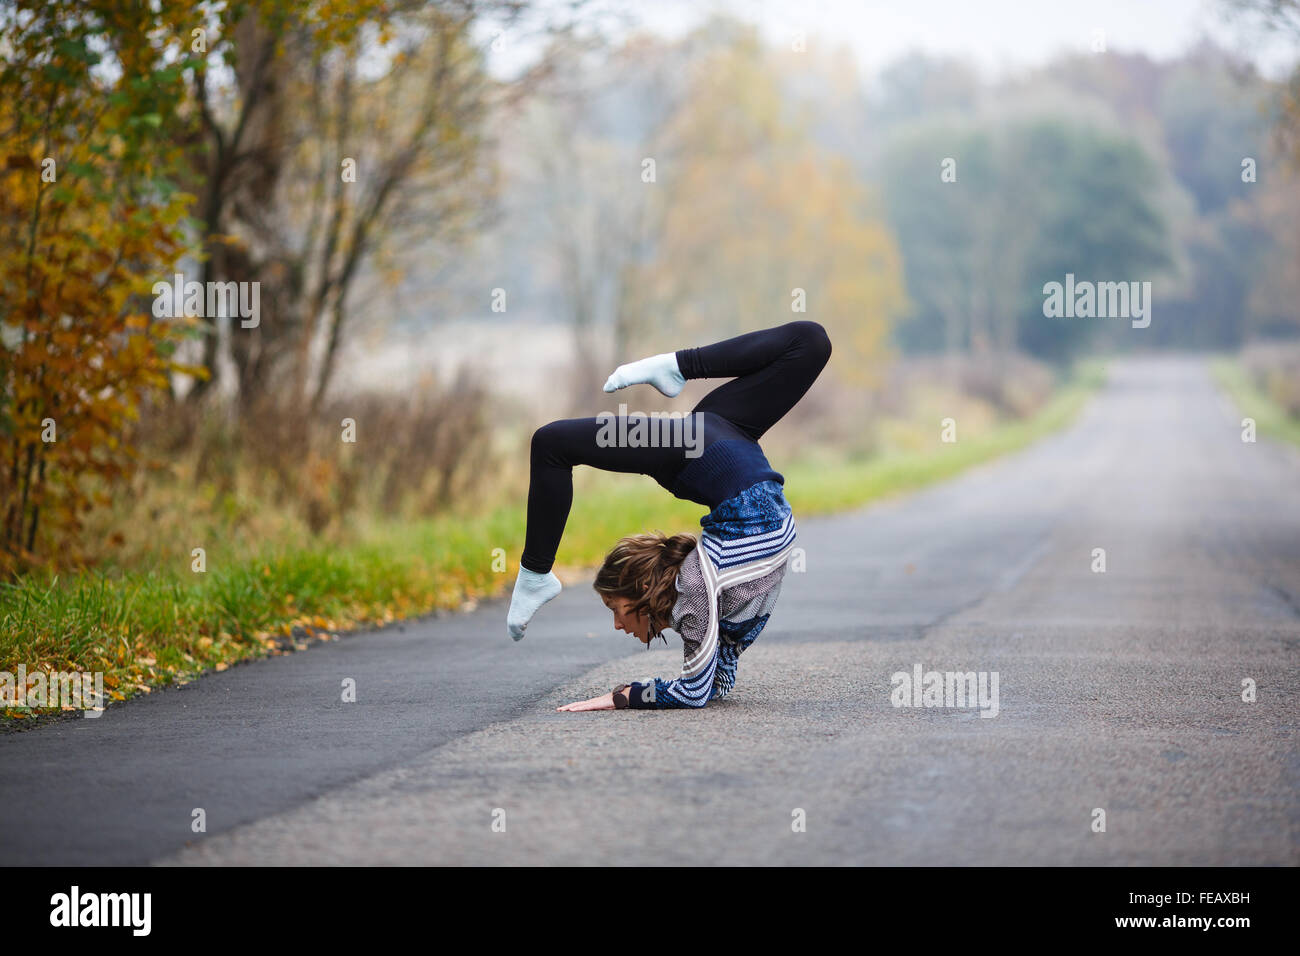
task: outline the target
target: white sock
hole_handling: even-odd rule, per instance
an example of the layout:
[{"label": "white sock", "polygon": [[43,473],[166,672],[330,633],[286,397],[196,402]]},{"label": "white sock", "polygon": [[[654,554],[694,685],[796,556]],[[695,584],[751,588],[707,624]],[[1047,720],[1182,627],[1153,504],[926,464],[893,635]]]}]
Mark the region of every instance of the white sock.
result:
[{"label": "white sock", "polygon": [[686,381],[679,369],[675,354],[670,352],[657,355],[618,367],[605,383],[604,392],[610,392],[635,384],[651,384],[665,396],[674,397],[680,392]]},{"label": "white sock", "polygon": [[516,641],[521,640],[528,624],[538,609],[545,603],[557,596],[563,588],[559,580],[551,571],[544,574],[531,571],[521,566],[514,590],[507,620],[509,635]]}]

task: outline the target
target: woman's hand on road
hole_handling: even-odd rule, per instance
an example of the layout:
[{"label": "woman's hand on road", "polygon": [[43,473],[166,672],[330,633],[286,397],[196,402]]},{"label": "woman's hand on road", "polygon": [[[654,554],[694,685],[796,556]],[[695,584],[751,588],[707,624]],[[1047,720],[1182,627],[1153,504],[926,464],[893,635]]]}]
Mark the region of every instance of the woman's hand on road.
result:
[{"label": "woman's hand on road", "polygon": [[567,711],[571,712],[595,710],[616,710],[613,698],[613,693],[611,692],[598,697],[587,700],[570,703],[556,708],[557,711]]}]

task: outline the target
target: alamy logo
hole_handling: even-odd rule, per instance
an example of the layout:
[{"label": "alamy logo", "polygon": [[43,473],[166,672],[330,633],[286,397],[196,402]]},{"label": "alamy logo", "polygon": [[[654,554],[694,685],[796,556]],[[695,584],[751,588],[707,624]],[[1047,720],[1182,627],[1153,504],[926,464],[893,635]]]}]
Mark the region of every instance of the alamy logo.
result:
[{"label": "alamy logo", "polygon": [[598,447],[684,447],[686,458],[700,457],[703,449],[703,415],[699,413],[673,412],[627,413],[627,404],[620,404],[618,415],[605,410],[595,417],[601,426],[596,437]]},{"label": "alamy logo", "polygon": [[998,695],[999,672],[923,672],[923,665],[916,663],[911,672],[896,672],[891,677],[892,689],[890,699],[894,707],[916,707],[979,708],[981,718],[995,718],[999,712]]},{"label": "alamy logo", "polygon": [[28,673],[25,664],[20,663],[16,674],[0,670],[0,706],[19,708],[69,708],[86,710],[86,717],[99,717],[104,705],[103,672],[49,672],[38,670]]},{"label": "alamy logo", "polygon": [[57,927],[132,927],[134,936],[148,936],[151,928],[151,893],[81,893],[77,885],[73,885],[69,893],[56,893],[51,898],[50,925]]},{"label": "alamy logo", "polygon": [[1054,318],[1067,317],[1131,318],[1133,328],[1147,328],[1151,320],[1151,282],[1099,282],[1083,281],[1076,283],[1073,273],[1067,273],[1064,284],[1052,280],[1042,287],[1045,298],[1043,310],[1044,317]]},{"label": "alamy logo", "polygon": [[182,273],[175,273],[173,283],[162,281],[156,282],[151,289],[155,297],[151,313],[158,318],[201,317],[239,317],[241,328],[256,328],[260,322],[260,283],[256,281],[225,282],[208,281],[205,285],[193,280],[186,282]]}]

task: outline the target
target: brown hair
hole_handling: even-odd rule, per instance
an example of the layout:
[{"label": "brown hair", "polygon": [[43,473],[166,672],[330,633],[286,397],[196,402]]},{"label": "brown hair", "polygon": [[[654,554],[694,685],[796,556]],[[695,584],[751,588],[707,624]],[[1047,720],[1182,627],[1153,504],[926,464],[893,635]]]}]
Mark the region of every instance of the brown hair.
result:
[{"label": "brown hair", "polygon": [[595,578],[594,589],[603,596],[622,598],[635,602],[632,613],[648,613],[650,638],[661,636],[660,630],[671,625],[671,611],[677,599],[675,580],[682,562],[697,545],[695,536],[688,534],[667,535],[657,532],[629,535],[620,539],[608,553]]}]

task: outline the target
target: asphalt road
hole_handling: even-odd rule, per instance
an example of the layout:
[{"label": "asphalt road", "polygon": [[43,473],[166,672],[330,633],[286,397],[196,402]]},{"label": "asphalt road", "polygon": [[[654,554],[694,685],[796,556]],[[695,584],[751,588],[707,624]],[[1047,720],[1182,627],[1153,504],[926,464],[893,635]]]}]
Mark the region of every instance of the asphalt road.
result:
[{"label": "asphalt road", "polygon": [[[1300,705],[1300,453],[1274,442],[1242,443],[1238,414],[1217,391],[1201,361],[1169,358],[1117,362],[1108,385],[1069,430],[941,485],[841,517],[798,520],[807,570],[789,574],[771,624],[741,660],[735,691],[702,710],[555,713],[557,704],[596,695],[623,680],[678,673],[681,647],[635,652],[583,580],[544,608],[519,645],[506,637],[504,601],[255,662],[109,709],[99,720],[74,720],[0,738],[0,862],[13,863],[314,864],[318,863],[811,864],[1300,864]],[[921,669],[998,674],[997,716],[969,707],[893,707],[891,674]],[[358,702],[340,702],[341,680],[356,679]],[[191,833],[192,810],[202,807],[208,832]],[[1255,681],[1257,700],[1241,700],[1245,678]],[[1106,571],[1094,571],[1095,548],[1105,549]]]}]

